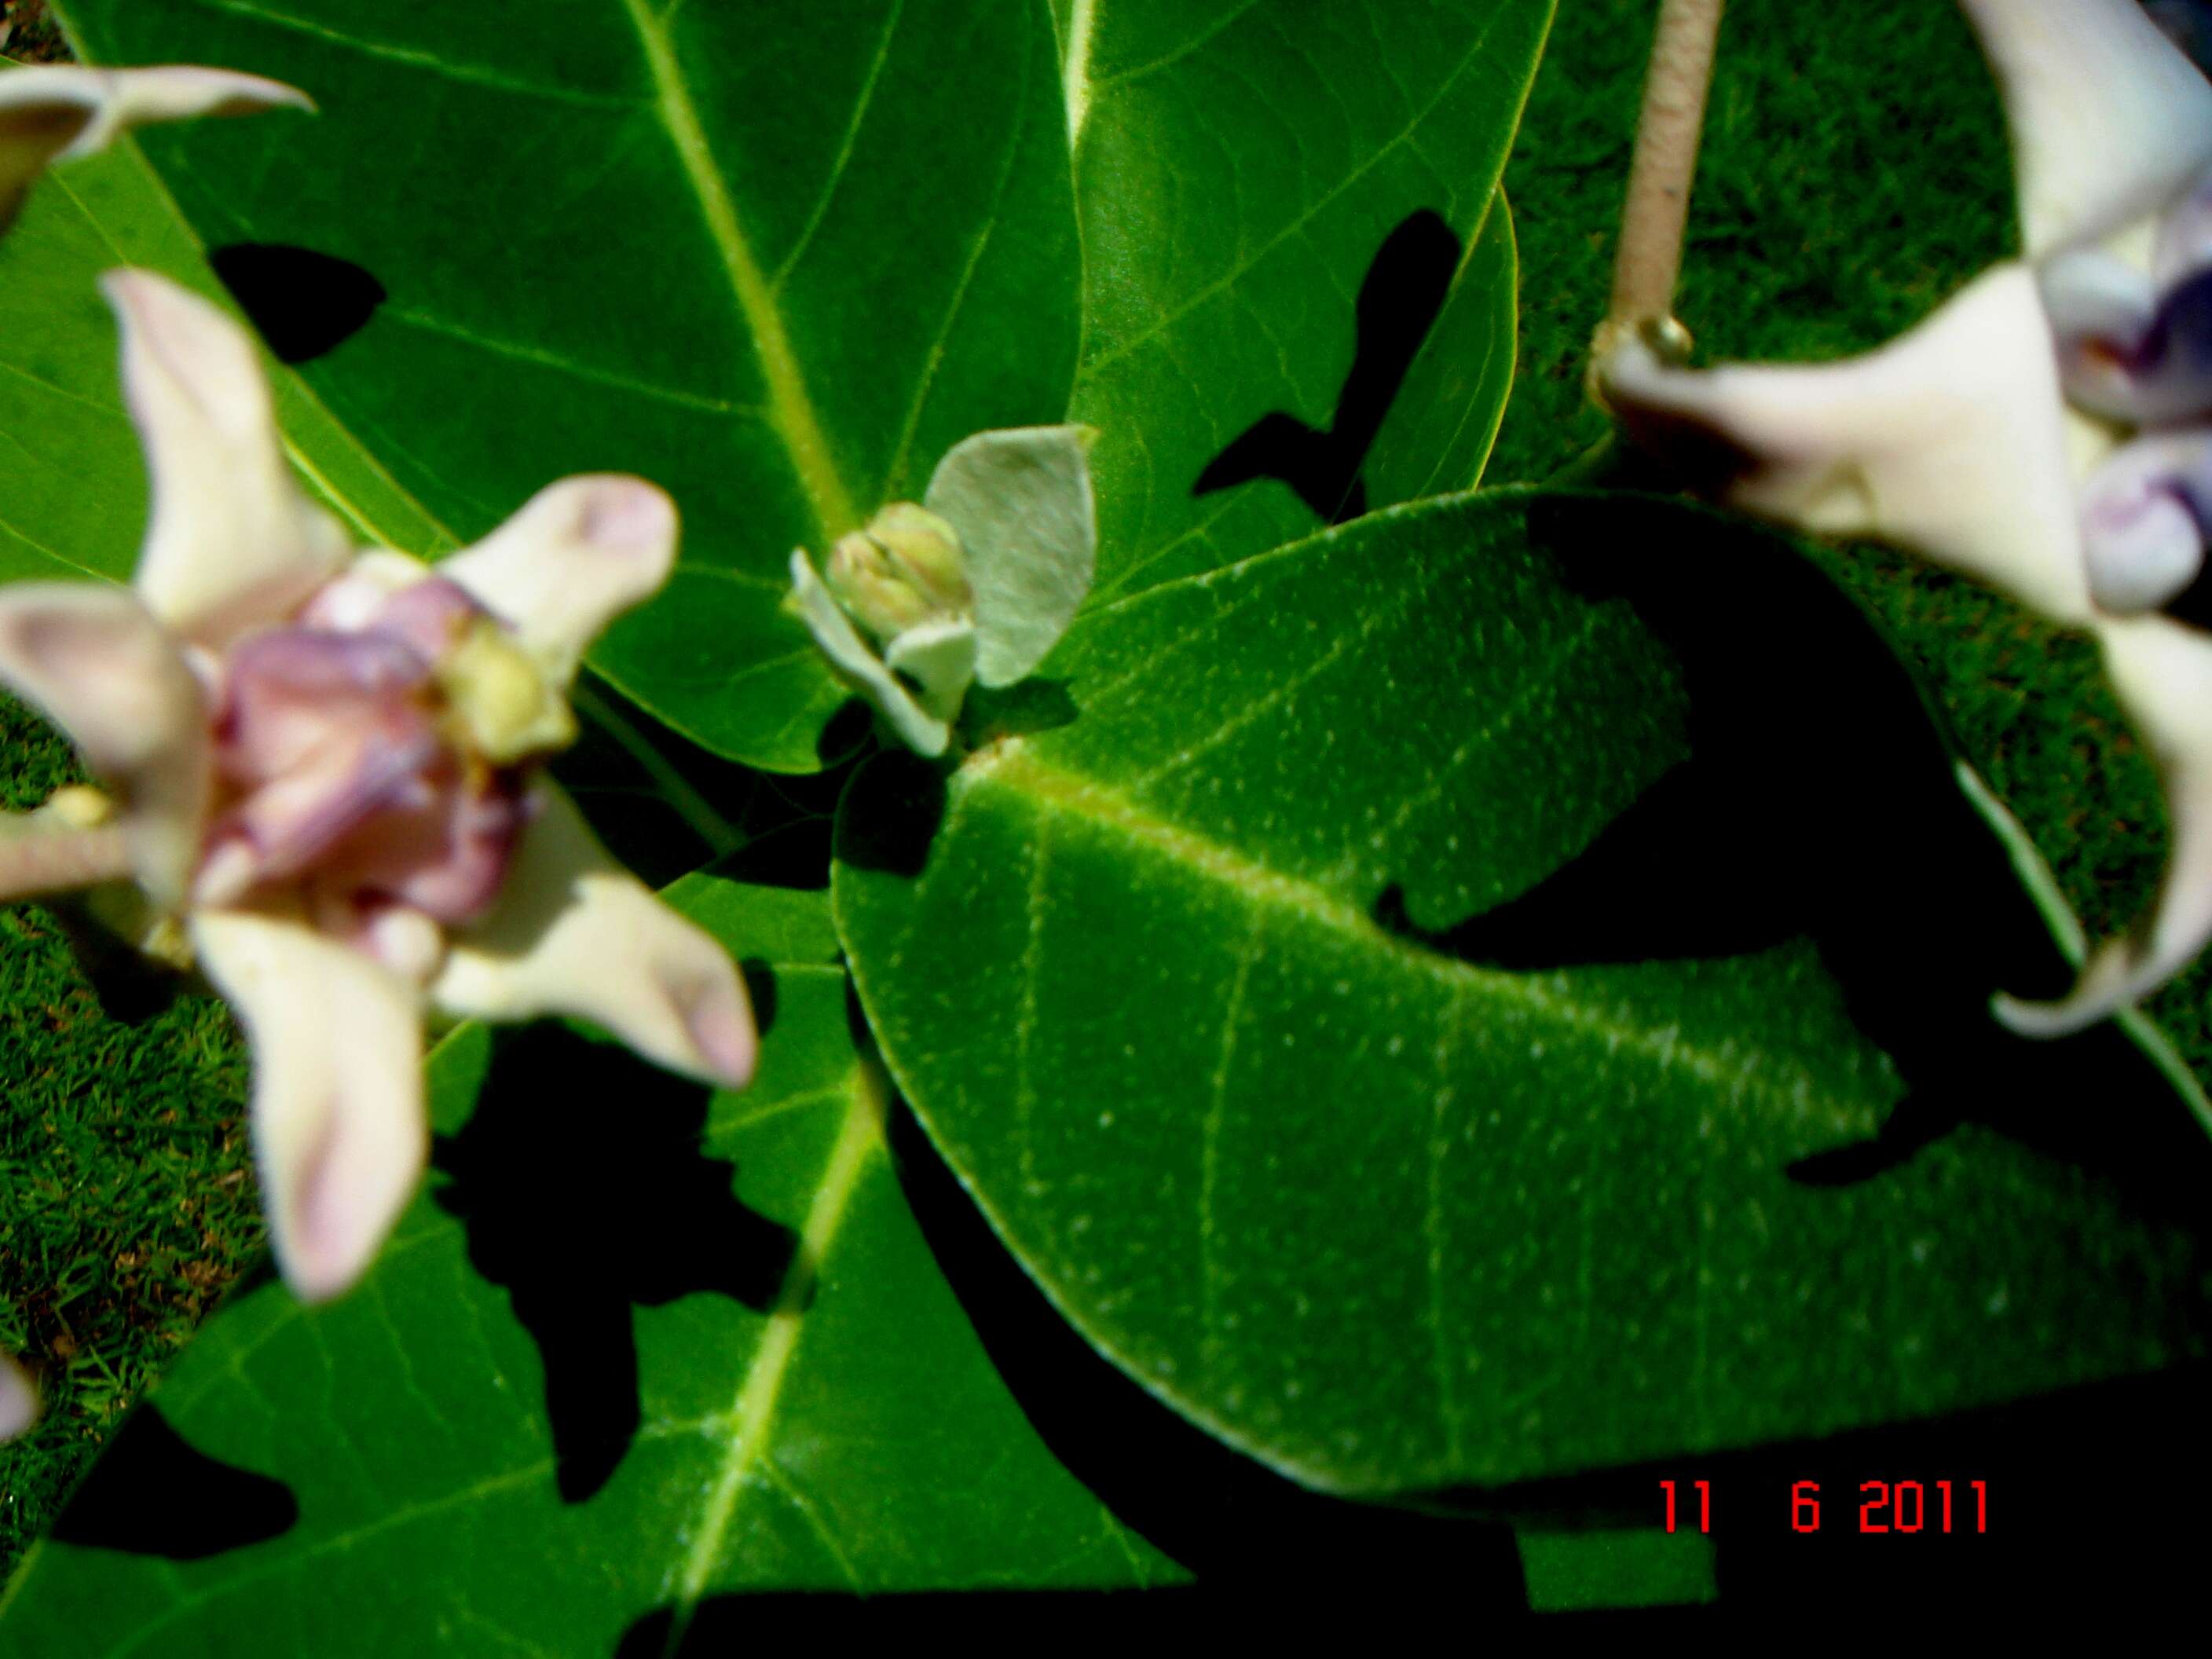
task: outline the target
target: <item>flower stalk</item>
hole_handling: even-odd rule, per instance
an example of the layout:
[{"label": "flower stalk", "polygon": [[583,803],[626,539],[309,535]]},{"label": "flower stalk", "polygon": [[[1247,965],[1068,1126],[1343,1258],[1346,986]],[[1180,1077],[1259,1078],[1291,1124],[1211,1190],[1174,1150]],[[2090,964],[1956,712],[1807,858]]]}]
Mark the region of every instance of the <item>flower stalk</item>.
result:
[{"label": "flower stalk", "polygon": [[54,891],[92,887],[111,881],[131,880],[133,872],[129,841],[119,823],[82,828],[30,829],[0,837],[0,905],[37,897]]},{"label": "flower stalk", "polygon": [[1686,356],[1690,338],[1672,308],[1723,0],[1662,0],[1618,241],[1610,308],[1594,343],[1593,360],[1601,362],[1623,337],[1639,334],[1663,357],[1678,360]]}]

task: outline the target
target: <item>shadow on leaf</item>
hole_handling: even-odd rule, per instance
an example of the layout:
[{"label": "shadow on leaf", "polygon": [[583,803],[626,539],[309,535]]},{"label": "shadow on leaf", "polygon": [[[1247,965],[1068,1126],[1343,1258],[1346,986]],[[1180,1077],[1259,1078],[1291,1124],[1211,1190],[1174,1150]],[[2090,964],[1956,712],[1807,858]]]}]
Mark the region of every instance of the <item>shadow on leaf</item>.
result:
[{"label": "shadow on leaf", "polygon": [[281,362],[295,365],[325,356],[364,327],[388,295],[373,273],[352,261],[304,247],[278,244],[235,243],[212,250],[208,258],[218,277]]},{"label": "shadow on leaf", "polygon": [[996,1237],[903,1103],[890,1120],[890,1140],[902,1189],[932,1250],[1006,1383],[1051,1450],[1125,1524],[1193,1571],[1203,1593],[1265,1596],[1290,1605],[1370,1600],[1398,1608],[1481,1607],[1489,1614],[1525,1605],[1518,1554],[1509,1529],[1483,1522],[1332,1498],[1297,1485],[1195,1427],[1102,1357],[1053,1306]]},{"label": "shadow on leaf", "polygon": [[1875,1140],[1804,1158],[1790,1174],[1815,1186],[1872,1179],[1968,1121],[2120,1179],[2167,1217],[2200,1218],[2212,1152],[2179,1103],[2164,1096],[2109,1111],[2119,1079],[2154,1075],[2140,1051],[2112,1024],[2057,1042],[2013,1036],[1989,1012],[1992,993],[2055,995],[2072,976],[1998,841],[1959,788],[1953,756],[1911,675],[1857,605],[1784,541],[1758,528],[1639,498],[1559,496],[1531,504],[1529,532],[1591,601],[1626,601],[1676,655],[1689,696],[1692,757],[1617,819],[1583,854],[1521,896],[1441,933],[1415,929],[1395,889],[1376,908],[1381,925],[1455,957],[1512,970],[1540,973],[1583,964],[1737,956],[1806,936],[1814,943],[1863,1033],[1892,1057],[1909,1089]]},{"label": "shadow on leaf", "polygon": [[1124,1524],[1191,1571],[1195,1584],[1150,1590],[994,1590],[923,1595],[737,1594],[706,1598],[686,1620],[664,1607],[633,1623],[616,1650],[616,1659],[696,1659],[783,1632],[817,1639],[823,1632],[896,1634],[939,1630],[969,1641],[978,1630],[1038,1633],[1079,1620],[1089,1640],[1105,1632],[1190,1631],[1192,1620],[1232,1620],[1249,1636],[1251,1620],[1285,1630],[1316,1608],[1390,1607],[1395,1616],[1464,1618],[1476,1609],[1492,1628],[1526,1604],[1516,1545],[1509,1528],[1488,1522],[1334,1499],[1297,1486],[1193,1426],[1097,1354],[1053,1307],[998,1240],[902,1102],[887,1124],[894,1167],[927,1242],[1005,1382],[1054,1455]]},{"label": "shadow on leaf", "polygon": [[549,1024],[501,1036],[472,1117],[459,1135],[438,1138],[432,1162],[447,1178],[434,1197],[466,1227],[470,1259],[479,1273],[507,1289],[515,1315],[543,1355],[559,1492],[566,1503],[583,1502],[601,1489],[624,1456],[640,1425],[639,1376],[631,1310],[705,1292],[726,1296],[757,1310],[772,1305],[797,1243],[791,1231],[747,1209],[732,1194],[733,1164],[704,1156],[701,1143],[709,1091],[640,1062],[625,1050]]},{"label": "shadow on leaf", "polygon": [[858,869],[884,872],[911,879],[920,876],[944,819],[947,803],[946,765],[896,750],[887,750],[870,762],[855,781],[851,799],[838,817],[835,852],[837,860]]},{"label": "shadow on leaf", "polygon": [[[838,798],[853,769],[842,763],[815,775],[775,775],[727,761],[655,721],[651,715],[605,683],[587,680],[577,704],[583,719],[578,743],[558,758],[555,775],[573,796],[616,859],[652,886],[664,886],[718,856],[724,842],[702,831],[698,820],[710,814],[744,839],[738,849],[720,858],[719,872],[756,884],[819,890],[828,883],[830,827]],[[688,813],[680,798],[686,794],[694,805]],[[864,720],[858,741],[867,738]]]},{"label": "shadow on leaf", "polygon": [[297,1523],[300,1506],[287,1483],[220,1462],[196,1449],[179,1435],[155,1405],[147,1404],[136,1410],[79,1486],[52,1534],[58,1542],[184,1561],[199,1560],[281,1536]]},{"label": "shadow on leaf", "polygon": [[1404,380],[1446,300],[1462,252],[1460,240],[1438,214],[1422,209],[1402,221],[1382,243],[1363,282],[1356,304],[1357,344],[1329,428],[1319,431],[1289,413],[1273,411],[1237,437],[1206,465],[1192,487],[1193,495],[1203,495],[1261,479],[1276,479],[1285,483],[1326,523],[1343,523],[1367,511],[1362,467]]},{"label": "shadow on leaf", "polygon": [[679,1632],[674,1610],[661,1608],[637,1620],[623,1633],[613,1659],[720,1659],[769,1638],[803,1641],[881,1637],[908,1644],[925,1634],[970,1646],[979,1636],[994,1634],[1036,1642],[1079,1620],[1086,1646],[1115,1633],[1133,1634],[1175,1626],[1187,1633],[1194,1599],[1188,1592],[1170,1591],[908,1593],[866,1596],[781,1592],[720,1595],[703,1600]]}]

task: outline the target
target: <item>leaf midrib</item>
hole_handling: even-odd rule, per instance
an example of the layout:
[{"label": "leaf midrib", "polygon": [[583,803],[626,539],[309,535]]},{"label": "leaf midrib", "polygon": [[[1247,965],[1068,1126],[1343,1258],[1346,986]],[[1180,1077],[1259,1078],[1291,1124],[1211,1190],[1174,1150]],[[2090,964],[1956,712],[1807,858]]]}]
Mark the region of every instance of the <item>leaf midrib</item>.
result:
[{"label": "leaf midrib", "polygon": [[690,187],[737,304],[753,335],[769,396],[769,413],[813,508],[824,544],[859,525],[852,497],[835,465],[772,289],[742,227],[726,179],[714,159],[665,21],[653,15],[643,0],[619,0],[625,15],[639,39],[655,91],[654,108]]},{"label": "leaf midrib", "polygon": [[1757,1059],[1796,1073],[1795,1086],[1782,1088],[1743,1059],[1705,1049],[1686,1040],[1675,1026],[1657,1030],[1623,1023],[1605,1010],[1562,994],[1537,975],[1487,968],[1439,954],[1384,929],[1362,909],[1314,880],[1285,872],[1148,809],[1112,786],[1042,760],[1018,737],[979,751],[955,775],[941,837],[949,836],[975,798],[1000,791],[1031,807],[1080,820],[1168,859],[1259,908],[1289,913],[1357,942],[1401,968],[1431,980],[1453,994],[1468,993],[1494,1002],[1505,1002],[1577,1035],[1601,1036],[1616,1050],[1636,1054],[1664,1071],[1687,1071],[1711,1086],[1764,1096],[1796,1115],[1808,1094],[1821,1092],[1820,1080],[1802,1066],[1764,1051]]},{"label": "leaf midrib", "polygon": [[771,1437],[776,1411],[820,1273],[862,1176],[883,1146],[890,1086],[879,1066],[865,1059],[854,1066],[840,1131],[815,1188],[795,1250],[728,1414],[729,1438],[721,1466],[707,1496],[678,1587],[668,1650],[675,1651],[721,1559],[744,1486]]}]

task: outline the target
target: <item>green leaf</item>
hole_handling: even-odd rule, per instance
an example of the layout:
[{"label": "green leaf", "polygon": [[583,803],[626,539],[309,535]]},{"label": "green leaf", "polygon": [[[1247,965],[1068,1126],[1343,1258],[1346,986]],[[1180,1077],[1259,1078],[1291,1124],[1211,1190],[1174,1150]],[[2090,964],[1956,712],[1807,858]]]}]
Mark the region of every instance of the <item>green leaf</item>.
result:
[{"label": "green leaf", "polygon": [[[1273,414],[1329,434],[1360,341],[1354,306],[1386,243],[1417,213],[1440,216],[1447,259],[1455,238],[1471,251],[1452,266],[1450,297],[1378,441],[1369,489],[1377,501],[1474,483],[1508,391],[1512,346],[1512,252],[1498,183],[1551,19],[1551,0],[1449,0],[1434,6],[1228,4],[1200,9],[1176,0],[1065,0],[1061,15],[1085,254],[1085,338],[1070,418],[1099,428],[1099,603],[1279,544],[1313,528],[1315,513],[1280,482],[1258,481],[1197,496],[1193,487],[1225,448]],[[1375,295],[1374,332],[1382,333],[1406,301],[1396,290]]]},{"label": "green leaf", "polygon": [[[159,270],[228,307],[228,299],[142,155],[129,143],[51,171],[33,189],[21,216],[0,246],[0,437],[9,455],[0,500],[0,580],[95,576],[127,580],[135,565],[146,521],[147,482],[140,447],[121,404],[116,326],[94,284],[100,272],[125,264]],[[331,415],[296,373],[269,362],[276,407],[295,467],[363,540],[430,555],[459,545]]]},{"label": "green leaf", "polygon": [[[1178,1579],[1180,1571],[1121,1526],[1048,1454],[1005,1389],[917,1232],[884,1148],[881,1071],[854,1054],[825,898],[693,876],[669,896],[739,952],[771,952],[773,1030],[751,1090],[712,1097],[553,1027],[502,1036],[465,1025],[434,1053],[431,1077],[441,1168],[363,1285],[337,1304],[307,1310],[272,1283],[244,1296],[209,1322],[151,1401],[195,1453],[289,1485],[298,1520],[264,1540],[182,1562],[51,1540],[36,1547],[1,1602],[9,1651],[609,1652],[638,1621],[748,1591],[1139,1586]],[[733,1163],[736,1202],[755,1216],[696,1259],[661,1264],[690,1276],[617,1302],[604,1344],[634,1321],[641,1425],[595,1466],[604,1486],[569,1504],[548,1416],[549,1352],[573,1368],[592,1356],[533,1342],[509,1288],[543,1249],[557,1253],[569,1315],[597,1293],[589,1265],[653,1246],[652,1227],[685,1236],[687,1208],[728,1194]],[[140,1526],[227,1527],[191,1480],[148,1491],[159,1467],[128,1432],[99,1470],[143,1510]],[[668,1136],[703,1108],[703,1142],[669,1146],[668,1181],[629,1193],[599,1175],[650,1167],[620,1137]],[[527,1126],[504,1161],[483,1163],[487,1121]],[[537,1232],[485,1218],[484,1202],[521,1204]],[[538,1133],[585,1144],[535,1148]]]},{"label": "green leaf", "polygon": [[2198,1224],[2208,1146],[2156,1063],[2114,1027],[2055,1046],[2010,1039],[1985,1012],[1993,989],[2063,985],[2069,974],[1999,844],[1964,797],[1916,689],[1855,608],[1772,535],[1657,501],[1511,492],[1401,507],[1207,575],[1167,582],[1082,618],[1053,659],[1073,720],[987,744],[946,775],[889,758],[869,763],[841,807],[836,915],[868,1015],[901,1088],[1004,1239],[1094,1345],[1199,1423],[1310,1485],[1365,1496],[1488,1486],[1923,1416],[2166,1364],[2204,1350],[2207,1281]]},{"label": "green leaf", "polygon": [[143,141],[201,242],[296,245],[365,266],[389,295],[362,332],[304,368],[303,378],[374,457],[463,541],[480,536],[544,483],[567,471],[635,470],[668,487],[685,512],[686,538],[670,592],[606,637],[592,661],[635,701],[713,748],[776,770],[813,770],[817,727],[845,696],[799,625],[778,612],[793,545],[823,549],[886,500],[916,495],[938,455],[976,429],[1052,422],[1063,413],[1076,349],[1078,256],[1053,30],[1043,6],[954,0],[854,0],[833,9],[619,0],[520,0],[368,15],[349,0],[198,0],[176,7],[81,0],[63,9],[83,54],[97,61],[210,61],[270,75],[309,89],[323,112],[311,122],[247,121],[147,134]]},{"label": "green leaf", "polygon": [[1446,301],[1395,397],[1375,441],[1364,476],[1370,509],[1473,488],[1482,480],[1516,374],[1517,253],[1508,201],[1501,188],[1455,270]]}]

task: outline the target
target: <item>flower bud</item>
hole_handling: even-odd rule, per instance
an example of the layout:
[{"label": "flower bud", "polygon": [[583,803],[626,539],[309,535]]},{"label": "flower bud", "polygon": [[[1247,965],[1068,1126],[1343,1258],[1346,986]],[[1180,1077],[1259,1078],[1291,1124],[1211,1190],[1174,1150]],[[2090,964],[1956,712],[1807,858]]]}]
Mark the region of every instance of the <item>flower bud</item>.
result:
[{"label": "flower bud", "polygon": [[878,637],[887,641],[924,622],[951,620],[967,614],[973,604],[958,534],[945,520],[912,502],[896,502],[881,509],[866,529],[842,537],[830,554],[826,574],[828,586],[848,612]]}]

